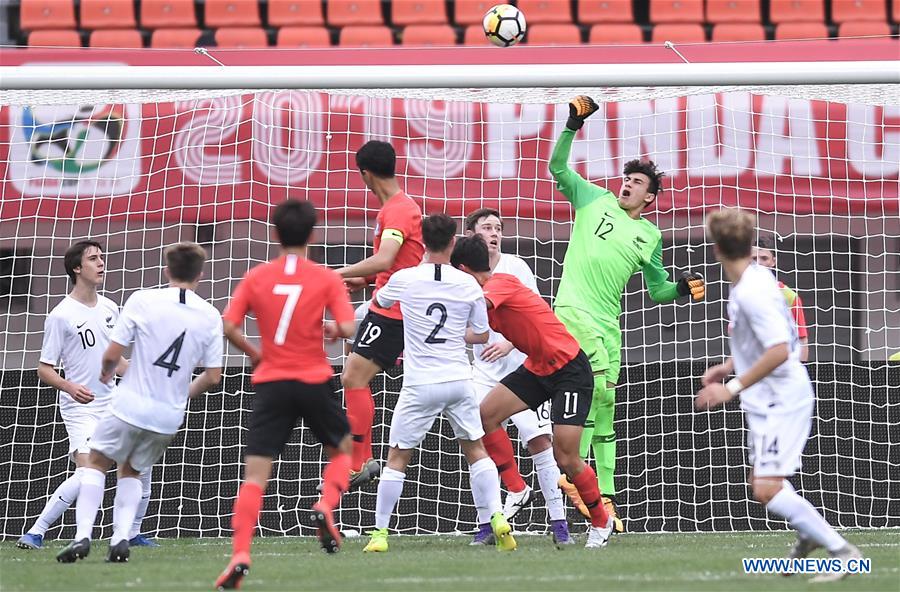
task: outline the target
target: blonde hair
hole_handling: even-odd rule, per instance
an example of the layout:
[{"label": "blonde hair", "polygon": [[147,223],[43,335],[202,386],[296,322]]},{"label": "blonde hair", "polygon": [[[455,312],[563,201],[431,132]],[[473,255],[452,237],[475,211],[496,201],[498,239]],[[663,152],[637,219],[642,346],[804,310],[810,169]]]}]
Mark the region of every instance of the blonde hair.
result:
[{"label": "blonde hair", "polygon": [[754,215],[736,208],[718,210],[707,217],[707,233],[715,244],[721,257],[730,260],[739,259],[751,256],[753,242],[756,226],[756,220]]}]

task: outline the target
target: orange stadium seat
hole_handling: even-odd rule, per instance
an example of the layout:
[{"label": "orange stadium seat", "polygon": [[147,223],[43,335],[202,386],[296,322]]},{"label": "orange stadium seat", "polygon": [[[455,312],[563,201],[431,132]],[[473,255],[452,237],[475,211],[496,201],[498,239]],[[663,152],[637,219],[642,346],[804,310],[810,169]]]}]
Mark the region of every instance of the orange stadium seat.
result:
[{"label": "orange stadium seat", "polygon": [[133,3],[129,1],[117,0],[80,0],[80,25],[82,29],[123,28],[136,28],[136,23]]},{"label": "orange stadium seat", "polygon": [[668,41],[679,43],[693,43],[706,41],[706,35],[703,26],[698,23],[667,23],[654,26],[651,40],[655,43],[661,43]]},{"label": "orange stadium seat", "polygon": [[444,2],[435,2],[432,0],[392,0],[391,5],[391,20],[394,25],[429,24],[447,24],[446,6]]},{"label": "orange stadium seat", "polygon": [[157,48],[166,48],[179,49],[183,48],[192,49],[197,47],[199,39],[201,35],[201,31],[197,29],[186,28],[168,29],[163,28],[154,30],[151,36],[150,47]]},{"label": "orange stadium seat", "polygon": [[217,46],[221,48],[243,49],[262,48],[269,46],[268,37],[264,29],[256,27],[224,27],[217,30],[214,36]]},{"label": "orange stadium seat", "polygon": [[775,40],[798,39],[812,39],[829,38],[829,29],[824,23],[814,22],[786,22],[778,25],[775,30]]},{"label": "orange stadium seat", "polygon": [[100,29],[92,32],[89,38],[89,46],[94,47],[117,48],[144,48],[143,38],[139,30],[133,29]]},{"label": "orange stadium seat", "polygon": [[725,41],[757,41],[766,39],[766,34],[765,29],[761,24],[755,23],[722,23],[717,25],[713,28],[711,40],[714,42]]},{"label": "orange stadium seat", "polygon": [[20,8],[20,28],[24,31],[30,31],[38,29],[74,29],[76,25],[75,13],[73,0],[22,0]]},{"label": "orange stadium seat", "polygon": [[331,39],[330,32],[324,27],[283,27],[278,31],[276,45],[280,47],[327,47],[331,46]]},{"label": "orange stadium seat", "polygon": [[[838,24],[851,21],[870,21],[887,22],[887,9],[885,0],[832,0],[831,11],[831,20]],[[895,7],[900,0],[894,0]]]},{"label": "orange stadium seat", "polygon": [[231,27],[242,28],[256,26],[261,24],[258,0],[205,0],[205,23],[208,28]]},{"label": "orange stadium seat", "polygon": [[82,47],[81,34],[77,31],[71,30],[43,29],[31,32],[28,37],[28,45],[36,47],[48,46],[49,47]]},{"label": "orange stadium seat", "polygon": [[770,11],[770,22],[777,24],[788,22],[824,22],[825,13],[823,0],[771,0]]},{"label": "orange stadium seat", "polygon": [[578,22],[585,24],[614,23],[618,22],[629,23],[633,22],[633,8],[631,0],[579,0],[577,7],[577,18]]},{"label": "orange stadium seat", "polygon": [[447,25],[422,25],[420,26],[409,26],[404,29],[401,39],[402,45],[425,46],[451,46],[456,44],[456,33],[454,29]]},{"label": "orange stadium seat", "polygon": [[704,21],[703,0],[651,0],[650,5],[650,21],[653,23],[700,23]]},{"label": "orange stadium seat", "polygon": [[328,23],[333,26],[360,25],[383,25],[382,9],[380,0],[328,0],[326,7]]},{"label": "orange stadium seat", "polygon": [[149,29],[183,27],[195,28],[197,24],[197,18],[194,0],[143,0],[140,4],[140,15],[141,27]]},{"label": "orange stadium seat", "polygon": [[517,6],[524,14],[528,25],[540,23],[573,23],[571,8],[571,4],[569,0],[518,0]]},{"label": "orange stadium seat", "polygon": [[706,5],[706,21],[712,23],[734,23],[738,22],[759,23],[761,20],[761,9],[759,0],[707,0]]},{"label": "orange stadium seat", "polygon": [[486,37],[482,24],[474,24],[469,26],[465,29],[463,41],[465,45],[477,46],[490,45],[490,41]]},{"label": "orange stadium seat", "polygon": [[891,34],[891,29],[889,24],[885,21],[880,22],[866,21],[853,21],[840,24],[838,30],[838,37],[883,36],[887,36]]},{"label": "orange stadium seat", "polygon": [[341,29],[339,37],[339,45],[347,47],[388,47],[394,45],[393,38],[393,34],[390,28],[383,26],[346,26]]},{"label": "orange stadium seat", "polygon": [[484,16],[489,9],[498,3],[492,0],[456,0],[454,14],[454,22],[461,25],[478,24],[482,23]]},{"label": "orange stadium seat", "polygon": [[321,0],[268,0],[268,24],[273,27],[296,26],[320,26],[325,24]]},{"label": "orange stadium seat", "polygon": [[622,23],[613,25],[601,24],[595,25],[591,28],[588,43],[601,45],[608,44],[639,44],[643,43],[643,32],[639,25],[631,23]]},{"label": "orange stadium seat", "polygon": [[526,43],[530,45],[544,46],[547,45],[576,45],[581,43],[581,34],[579,28],[574,24],[543,23],[545,24],[530,25],[527,30],[526,35]]}]

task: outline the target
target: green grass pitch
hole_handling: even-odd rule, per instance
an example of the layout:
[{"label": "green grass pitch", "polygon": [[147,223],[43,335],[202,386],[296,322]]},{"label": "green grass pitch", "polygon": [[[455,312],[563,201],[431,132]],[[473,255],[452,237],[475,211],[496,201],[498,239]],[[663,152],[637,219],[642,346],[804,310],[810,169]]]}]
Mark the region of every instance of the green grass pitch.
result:
[{"label": "green grass pitch", "polygon": [[[339,554],[328,556],[320,551],[316,539],[268,537],[254,540],[252,570],[241,589],[249,592],[270,590],[427,591],[433,590],[526,591],[572,591],[619,592],[629,590],[809,590],[808,576],[743,575],[741,557],[783,557],[794,540],[793,533],[770,533],[700,534],[632,534],[615,537],[606,549],[590,551],[582,548],[584,535],[579,535],[577,547],[558,552],[546,536],[518,536],[519,550],[503,555],[490,548],[467,546],[468,539],[460,536],[390,537],[391,552],[379,555],[362,554],[367,537],[348,539]],[[57,564],[55,554],[64,544],[54,541],[41,551],[16,550],[13,540],[0,543],[0,591],[44,590],[75,591],[86,590],[140,591],[145,590],[212,590],[213,581],[227,563],[231,543],[226,539],[163,539],[159,549],[135,548],[128,564],[105,564],[106,541],[96,542],[89,558],[72,565]],[[900,529],[849,531],[844,535],[872,560],[872,574],[850,577],[841,582],[813,587],[817,590],[900,590]]]}]

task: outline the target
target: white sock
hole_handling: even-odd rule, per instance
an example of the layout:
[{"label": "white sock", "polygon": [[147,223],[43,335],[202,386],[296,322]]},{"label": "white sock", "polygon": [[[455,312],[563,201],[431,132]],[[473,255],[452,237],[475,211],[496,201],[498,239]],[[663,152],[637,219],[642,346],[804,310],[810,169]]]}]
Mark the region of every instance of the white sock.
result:
[{"label": "white sock", "polygon": [[804,537],[812,540],[824,547],[832,553],[844,547],[847,543],[828,523],[812,504],[797,494],[792,485],[785,479],[782,488],[770,501],[766,506],[767,509],[784,518]]},{"label": "white sock", "polygon": [[43,536],[50,527],[54,524],[77,499],[81,485],[82,468],[77,468],[73,475],[60,484],[47,501],[45,507],[33,526],[26,532]]},{"label": "white sock", "polygon": [[127,540],[138,510],[138,506],[141,500],[142,486],[140,479],[131,477],[118,479],[114,504],[113,523],[113,534],[109,544],[114,545],[123,540]]},{"label": "white sock", "polygon": [[133,525],[129,534],[129,540],[140,534],[142,522],[145,516],[150,502],[151,492],[152,468],[140,474],[139,478],[142,485],[142,489],[141,498],[138,506]]},{"label": "white sock", "polygon": [[545,500],[550,520],[564,520],[566,516],[562,495],[559,485],[560,471],[554,457],[552,448],[549,448],[532,456],[533,462],[543,496]]},{"label": "white sock", "polygon": [[477,512],[478,525],[489,523],[492,515],[502,510],[500,491],[500,480],[496,466],[490,458],[486,457],[469,466],[472,494]]},{"label": "white sock", "polygon": [[388,528],[390,522],[391,516],[402,493],[405,477],[405,473],[386,467],[382,470],[377,490],[376,511],[375,527],[378,529]]},{"label": "white sock", "polygon": [[93,527],[96,520],[96,516],[102,502],[106,479],[105,473],[92,468],[82,468],[81,485],[76,505],[76,534],[74,540],[79,541],[85,538],[91,539]]}]

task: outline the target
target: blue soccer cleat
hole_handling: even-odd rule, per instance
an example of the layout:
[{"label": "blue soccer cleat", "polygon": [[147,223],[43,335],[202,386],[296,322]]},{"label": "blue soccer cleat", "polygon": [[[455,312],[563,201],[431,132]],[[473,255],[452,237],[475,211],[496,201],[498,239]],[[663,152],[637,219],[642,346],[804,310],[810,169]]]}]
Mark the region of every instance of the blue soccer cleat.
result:
[{"label": "blue soccer cleat", "polygon": [[43,548],[43,536],[38,534],[25,533],[17,540],[16,547],[23,549],[34,550]]},{"label": "blue soccer cleat", "polygon": [[142,534],[139,534],[132,538],[128,542],[131,547],[160,547],[159,543],[152,539]]}]

